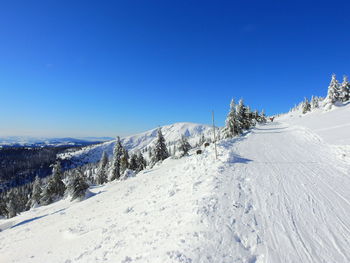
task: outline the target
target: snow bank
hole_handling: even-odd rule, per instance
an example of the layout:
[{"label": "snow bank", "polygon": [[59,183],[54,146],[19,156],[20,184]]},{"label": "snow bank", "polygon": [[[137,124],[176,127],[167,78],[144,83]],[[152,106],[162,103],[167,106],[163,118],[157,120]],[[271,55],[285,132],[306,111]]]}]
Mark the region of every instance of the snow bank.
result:
[{"label": "snow bank", "polygon": [[331,109],[333,110],[326,111],[322,109],[316,109],[303,115],[299,112],[292,112],[288,113],[276,118],[277,121],[282,121],[287,123],[291,125],[298,125],[309,129],[317,134],[328,143],[332,144],[341,145],[350,145],[350,103],[345,104],[347,105],[335,106]]}]

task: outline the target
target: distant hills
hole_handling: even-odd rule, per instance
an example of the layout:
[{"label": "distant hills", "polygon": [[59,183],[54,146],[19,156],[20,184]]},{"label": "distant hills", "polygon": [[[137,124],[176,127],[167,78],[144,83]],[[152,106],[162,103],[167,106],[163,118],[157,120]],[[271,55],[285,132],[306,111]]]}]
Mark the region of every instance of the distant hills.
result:
[{"label": "distant hills", "polygon": [[0,137],[0,147],[48,147],[77,146],[85,146],[89,145],[103,142],[115,139],[110,137],[87,137],[73,138],[69,137],[61,138],[51,138],[41,137],[19,136],[7,136],[3,137]]}]

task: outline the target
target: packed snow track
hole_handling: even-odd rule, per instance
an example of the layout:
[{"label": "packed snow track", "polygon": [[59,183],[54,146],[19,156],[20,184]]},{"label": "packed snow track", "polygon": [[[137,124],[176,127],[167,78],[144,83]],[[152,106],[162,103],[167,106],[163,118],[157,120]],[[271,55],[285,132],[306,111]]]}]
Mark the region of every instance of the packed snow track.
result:
[{"label": "packed snow track", "polygon": [[70,203],[66,200],[26,212],[14,218],[0,221],[0,262],[183,262],[187,263],[262,262],[350,262],[350,165],[347,158],[340,158],[334,147],[327,144],[311,130],[284,122],[277,122],[258,126],[240,138],[221,141],[218,145],[218,160],[215,160],[213,144],[205,149],[202,155],[197,155],[193,152],[190,156],[179,159],[169,159],[150,170],[143,171],[133,178],[120,182],[114,182],[92,189],[97,194],[79,203]]},{"label": "packed snow track", "polygon": [[232,175],[245,181],[245,187],[249,189],[250,196],[255,215],[259,218],[257,227],[261,232],[260,241],[261,239],[265,250],[262,254],[265,262],[350,262],[350,173],[349,164],[338,159],[331,146],[323,143],[322,139],[304,128],[277,123],[255,128],[243,141],[234,144],[233,151],[247,159],[251,160],[248,165],[239,162],[232,165]]}]

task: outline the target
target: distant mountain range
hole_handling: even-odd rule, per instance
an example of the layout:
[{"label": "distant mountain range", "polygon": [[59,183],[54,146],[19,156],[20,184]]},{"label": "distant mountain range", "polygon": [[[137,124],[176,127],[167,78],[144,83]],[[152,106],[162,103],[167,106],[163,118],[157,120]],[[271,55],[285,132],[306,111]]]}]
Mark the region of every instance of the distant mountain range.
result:
[{"label": "distant mountain range", "polygon": [[4,137],[0,137],[0,147],[42,147],[49,146],[53,147],[66,146],[84,146],[112,140],[115,138],[107,137],[85,137],[73,138],[69,137],[61,138],[51,138],[41,137],[19,136],[6,136]]},{"label": "distant mountain range", "polygon": [[[166,141],[168,147],[173,148],[175,144],[179,141],[183,134],[187,137],[190,144],[195,145],[199,141],[201,134],[208,138],[212,137],[212,126],[194,123],[181,122],[160,127]],[[79,166],[84,164],[98,162],[101,158],[103,152],[105,151],[110,158],[112,155],[114,146],[116,141],[114,140],[107,141],[98,145],[91,145],[75,151],[70,151],[65,153],[59,154],[59,158],[71,162],[73,166]],[[142,133],[121,138],[122,144],[131,152],[142,151],[150,147],[153,147],[157,139],[157,135],[158,127]],[[143,156],[147,159],[148,155]]]}]

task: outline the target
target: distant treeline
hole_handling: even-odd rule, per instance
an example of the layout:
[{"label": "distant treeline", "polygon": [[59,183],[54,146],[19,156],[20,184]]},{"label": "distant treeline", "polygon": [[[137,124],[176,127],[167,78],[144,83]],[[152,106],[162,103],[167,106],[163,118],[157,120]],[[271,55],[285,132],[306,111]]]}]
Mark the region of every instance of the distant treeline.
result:
[{"label": "distant treeline", "polygon": [[0,148],[0,193],[6,189],[19,186],[31,182],[38,176],[42,178],[52,174],[52,167],[50,167],[56,160],[56,155],[74,147],[76,149],[81,147],[64,146],[64,147],[10,147]]}]

